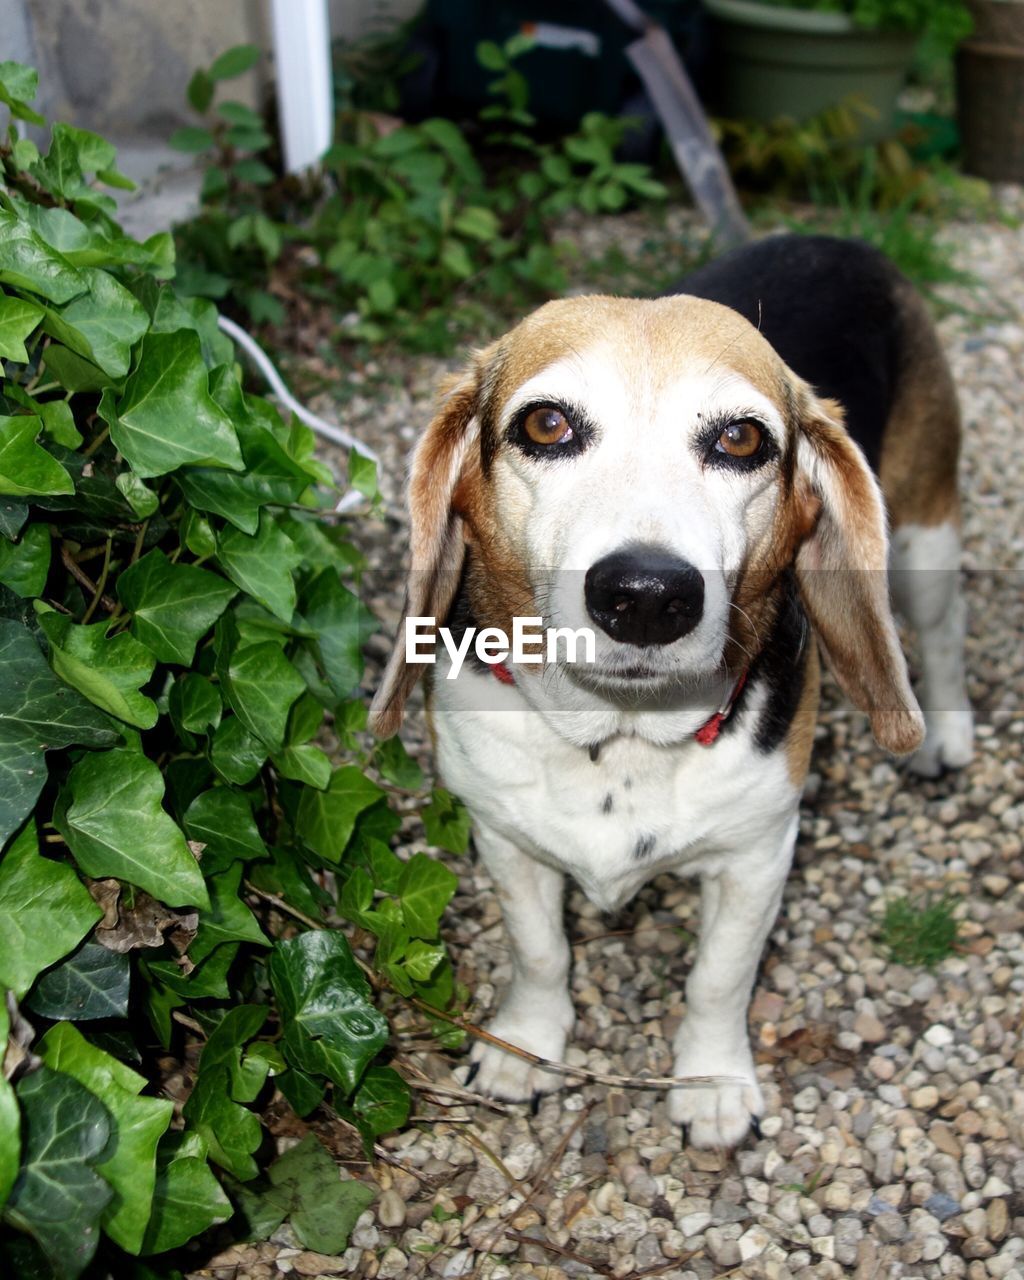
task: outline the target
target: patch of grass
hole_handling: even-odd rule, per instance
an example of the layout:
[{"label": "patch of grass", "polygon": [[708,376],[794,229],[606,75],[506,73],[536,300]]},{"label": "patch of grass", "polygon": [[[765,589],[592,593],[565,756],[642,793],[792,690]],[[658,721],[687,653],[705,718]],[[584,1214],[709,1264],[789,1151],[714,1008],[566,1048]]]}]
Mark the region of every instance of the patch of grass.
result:
[{"label": "patch of grass", "polygon": [[890,207],[880,208],[877,189],[879,181],[877,166],[873,153],[865,155],[863,168],[852,194],[837,184],[829,193],[817,188],[814,193],[817,216],[810,219],[790,222],[790,230],[811,234],[826,231],[834,235],[860,239],[882,251],[932,303],[941,308],[951,305],[934,292],[942,286],[977,287],[980,283],[976,277],[955,265],[955,248],[939,236],[941,220],[921,211],[916,194],[909,194]]},{"label": "patch of grass", "polygon": [[890,961],[908,966],[932,968],[958,951],[959,922],[953,917],[957,901],[948,894],[934,900],[903,897],[889,902],[882,920],[880,932],[881,947]]},{"label": "patch of grass", "polygon": [[805,1182],[793,1182],[780,1185],[780,1189],[784,1191],[795,1192],[806,1198],[811,1197],[820,1184],[825,1171],[824,1166],[819,1166]]}]

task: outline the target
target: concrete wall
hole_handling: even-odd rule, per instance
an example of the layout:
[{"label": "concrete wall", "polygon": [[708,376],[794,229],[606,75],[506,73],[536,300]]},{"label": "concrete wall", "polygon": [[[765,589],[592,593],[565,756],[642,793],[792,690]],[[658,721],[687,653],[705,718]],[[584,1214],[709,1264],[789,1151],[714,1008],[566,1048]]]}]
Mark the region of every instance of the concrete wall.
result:
[{"label": "concrete wall", "polygon": [[[173,128],[190,120],[184,94],[192,72],[234,44],[255,43],[269,49],[268,0],[0,0],[0,57],[31,61],[40,71],[40,106],[50,117],[119,137],[135,135],[165,137]],[[329,0],[332,35],[349,40],[386,30],[415,14],[422,0]],[[264,67],[231,84],[231,97],[256,105],[271,67],[268,60]]]},{"label": "concrete wall", "polygon": [[[267,44],[264,5],[258,0],[19,0],[28,18],[45,110],[50,115],[102,133],[163,135],[189,117],[184,91],[194,70],[236,43]],[[259,87],[255,72],[233,84],[232,97],[254,104]]]}]

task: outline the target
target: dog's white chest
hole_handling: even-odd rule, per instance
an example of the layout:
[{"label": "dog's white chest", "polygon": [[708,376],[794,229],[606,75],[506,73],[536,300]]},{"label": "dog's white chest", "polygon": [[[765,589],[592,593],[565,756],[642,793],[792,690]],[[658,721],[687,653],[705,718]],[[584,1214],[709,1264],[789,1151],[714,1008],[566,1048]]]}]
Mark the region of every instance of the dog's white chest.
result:
[{"label": "dog's white chest", "polygon": [[439,769],[446,784],[465,801],[476,823],[488,827],[538,859],[573,876],[593,902],[607,911],[620,907],[649,879],[668,868],[694,874],[711,868],[719,858],[764,837],[767,828],[788,823],[798,796],[780,755],[760,755],[742,724],[707,748],[690,739],[674,746],[657,746],[637,736],[616,735],[603,743],[596,755],[561,738],[509,689],[506,710],[474,707],[466,696],[467,683],[461,679],[456,686],[437,687],[435,709]]}]

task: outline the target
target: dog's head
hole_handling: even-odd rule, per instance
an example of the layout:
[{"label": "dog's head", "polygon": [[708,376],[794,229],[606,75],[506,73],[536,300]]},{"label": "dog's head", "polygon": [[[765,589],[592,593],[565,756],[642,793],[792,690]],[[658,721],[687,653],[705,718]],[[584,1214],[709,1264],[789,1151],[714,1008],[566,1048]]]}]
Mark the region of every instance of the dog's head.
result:
[{"label": "dog's head", "polygon": [[[510,630],[511,615],[542,616],[548,626],[595,629],[598,659],[575,677],[613,695],[640,683],[649,690],[744,667],[764,640],[765,606],[782,571],[794,567],[807,609],[839,682],[854,703],[869,714],[877,742],[896,753],[912,750],[921,738],[921,715],[911,692],[888,601],[885,514],[875,479],[843,427],[840,406],[817,398],[747,321],[726,307],[684,295],[654,301],[587,297],[549,303],[481,353],[449,387],[413,458],[410,487],[413,544],[406,613],[445,621],[470,547],[473,608],[480,622]],[[371,723],[382,736],[398,730],[406,697],[423,669],[406,663],[398,643],[371,712]]]}]

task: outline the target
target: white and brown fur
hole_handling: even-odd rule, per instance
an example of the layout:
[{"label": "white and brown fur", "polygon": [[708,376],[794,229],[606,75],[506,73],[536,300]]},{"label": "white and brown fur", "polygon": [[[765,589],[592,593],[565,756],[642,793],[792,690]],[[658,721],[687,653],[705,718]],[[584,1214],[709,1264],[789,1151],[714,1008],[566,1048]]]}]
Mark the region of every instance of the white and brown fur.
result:
[{"label": "white and brown fur", "polygon": [[[414,455],[411,478],[412,560],[406,612],[445,620],[454,605],[475,623],[511,629],[512,615],[539,615],[558,625],[588,625],[581,586],[586,568],[621,545],[656,543],[700,568],[707,583],[703,618],[691,634],[641,654],[601,635],[595,668],[521,667],[511,687],[469,664],[453,682],[438,664],[430,689],[438,771],[471,810],[477,849],[502,899],[514,976],[490,1031],[547,1059],[561,1060],[574,1022],[562,904],[566,873],[604,910],[622,906],[649,878],[669,870],[701,878],[702,922],[698,953],[686,984],[687,1012],[675,1040],[675,1074],[729,1076],[735,1083],[671,1092],[669,1108],[697,1146],[734,1145],[764,1108],[747,1035],[747,1006],[762,948],[778,910],[791,859],[818,704],[818,643],[838,682],[888,751],[914,756],[923,771],[967,763],[972,724],[963,684],[956,472],[959,424],[953,387],[923,306],[892,272],[891,317],[899,348],[881,439],[880,486],[843,424],[843,409],[788,367],[755,326],[725,305],[688,295],[646,300],[588,297],[549,303],[474,358],[449,388]],[[508,436],[517,408],[539,400],[578,407],[588,418],[594,435],[588,449],[562,462],[526,456]],[[742,472],[710,466],[693,440],[708,424],[754,415],[776,441],[778,454],[758,469]],[[517,1100],[558,1086],[560,1079],[485,1043],[475,1045],[476,1087],[495,1096]],[[406,666],[400,640],[373,705],[371,724],[384,737],[399,729],[407,696],[423,669]],[[910,686],[890,607],[886,563],[899,571],[903,607],[921,642],[923,718]],[[743,669],[748,679],[717,743],[705,748],[692,735],[720,706]],[[828,278],[819,280],[820,307],[829,306]]]}]

